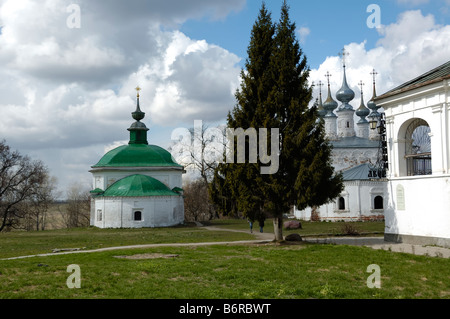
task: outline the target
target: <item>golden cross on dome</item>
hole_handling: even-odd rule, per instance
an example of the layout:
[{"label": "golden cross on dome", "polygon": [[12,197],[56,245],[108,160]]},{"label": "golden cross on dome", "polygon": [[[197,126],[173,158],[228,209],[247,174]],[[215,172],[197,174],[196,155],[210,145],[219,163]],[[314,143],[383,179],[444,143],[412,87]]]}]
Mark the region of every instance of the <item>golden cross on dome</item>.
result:
[{"label": "golden cross on dome", "polygon": [[140,93],[141,89],[138,85],[135,90],[137,91],[137,97],[139,98],[140,97]]}]

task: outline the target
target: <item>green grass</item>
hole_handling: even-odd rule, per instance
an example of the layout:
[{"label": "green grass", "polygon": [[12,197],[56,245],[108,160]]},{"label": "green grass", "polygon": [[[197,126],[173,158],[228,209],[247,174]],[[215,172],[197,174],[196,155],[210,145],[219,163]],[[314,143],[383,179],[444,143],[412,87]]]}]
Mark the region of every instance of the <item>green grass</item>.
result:
[{"label": "green grass", "polygon": [[[356,228],[360,233],[372,236],[383,236],[385,224],[386,223],[377,221],[371,222],[353,222],[349,223],[339,222],[313,222],[301,221],[302,229],[294,230],[283,230],[283,236],[292,233],[297,233],[304,237],[307,236],[340,236],[345,235],[342,229],[345,224],[350,225]],[[221,220],[214,220],[206,223],[207,225],[238,230],[249,230],[249,225],[246,220],[238,219],[223,219]],[[264,232],[273,233],[273,223],[271,219],[265,221]],[[259,231],[259,226],[257,222],[253,226],[253,231]]]},{"label": "green grass", "polygon": [[[411,255],[359,247],[305,244],[292,246],[269,244],[265,245],[228,245],[143,249],[32,258],[19,260],[0,261],[0,298],[38,298],[51,299],[55,298],[70,299],[96,298],[193,299],[238,299],[351,298],[367,299],[376,298],[450,298],[449,261],[445,259]],[[69,275],[66,267],[71,264],[79,264],[81,272],[81,289],[69,289],[65,283]],[[367,287],[367,267],[371,264],[378,264],[381,270],[381,289],[371,289]],[[114,258],[114,256],[132,255],[145,253],[175,254],[179,257],[139,260]]]},{"label": "green grass", "polygon": [[[0,258],[4,258],[47,253],[51,253],[53,249],[70,248],[95,249],[99,248],[154,243],[182,243],[248,240],[255,239],[251,234],[231,232],[209,232],[202,228],[193,227],[189,225],[171,228],[115,229],[82,228],[41,231],[0,233]],[[315,234],[330,234],[341,235],[340,229],[346,223],[302,222],[303,229],[297,230],[283,231],[284,236],[295,231],[303,236],[309,236]],[[216,220],[206,223],[213,226],[236,230],[249,231],[249,225],[245,220],[235,219],[227,219],[225,220]],[[377,231],[381,233],[384,229],[384,222],[371,222],[359,223],[350,223],[364,232]],[[273,225],[271,220],[267,220],[264,232],[273,233]],[[254,232],[260,231],[257,222],[254,226]]]},{"label": "green grass", "polygon": [[[0,298],[53,299],[109,299],[113,298],[130,299],[266,299],[328,298],[350,299],[397,298],[450,298],[450,263],[448,259],[415,255],[341,245],[301,244],[293,245],[269,243],[246,245],[226,245],[132,249],[8,260],[0,260]],[[92,228],[38,232],[22,232],[0,233],[0,258],[51,252],[55,248],[84,248],[89,249],[113,246],[156,243],[185,243],[246,240],[254,238],[248,231],[248,224],[241,220],[213,221],[213,226],[243,230],[243,233],[214,231],[188,226],[159,229],[107,229],[103,230]],[[334,232],[339,236],[339,230],[344,223],[303,223],[302,235]],[[381,289],[368,289],[367,284],[367,267],[372,264],[380,265],[381,272]],[[69,274],[66,267],[72,264],[79,265],[81,270],[81,289],[69,289],[66,284]],[[156,253],[161,254],[176,254],[175,258],[127,259],[114,257]],[[353,224],[364,230],[384,227],[382,223]],[[271,223],[266,223],[265,232],[271,232]]]},{"label": "green grass", "polygon": [[80,228],[43,231],[0,233],[0,258],[4,258],[47,253],[51,253],[53,249],[70,248],[95,249],[108,247],[160,243],[173,243],[214,242],[228,240],[232,241],[241,240],[250,240],[255,238],[250,234],[225,232],[211,232],[200,228],[188,226],[169,228],[117,229]]}]

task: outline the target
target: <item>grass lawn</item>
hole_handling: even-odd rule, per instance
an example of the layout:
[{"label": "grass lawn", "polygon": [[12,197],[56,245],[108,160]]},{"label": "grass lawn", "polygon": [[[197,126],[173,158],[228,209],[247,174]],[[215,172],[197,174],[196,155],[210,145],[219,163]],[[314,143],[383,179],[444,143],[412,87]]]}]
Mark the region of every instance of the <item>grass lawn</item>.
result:
[{"label": "grass lawn", "polygon": [[[356,229],[362,234],[366,234],[372,236],[383,236],[385,226],[384,222],[346,222],[348,223],[340,222],[309,222],[301,221],[302,229],[294,230],[283,230],[283,236],[292,233],[297,233],[304,237],[307,236],[339,236],[346,235],[343,229],[346,225]],[[234,219],[222,219],[220,220],[215,220],[205,223],[207,225],[238,230],[249,230],[249,225],[246,220]],[[272,219],[267,219],[264,228],[264,232],[273,233],[273,223]],[[253,231],[259,232],[259,226],[256,221],[253,226]]]},{"label": "grass lawn", "polygon": [[4,258],[47,253],[51,253],[53,249],[70,248],[94,249],[117,246],[137,245],[141,244],[206,242],[248,240],[254,239],[253,235],[244,233],[228,232],[213,232],[200,228],[187,225],[178,227],[167,228],[119,229],[78,228],[43,231],[0,233],[0,259]]},{"label": "grass lawn", "polygon": [[[0,298],[53,299],[210,299],[292,299],[315,298],[363,299],[386,298],[450,298],[450,263],[448,259],[413,255],[344,245],[300,244],[292,245],[269,243],[268,244],[226,245],[132,249],[30,258],[14,260],[0,260]],[[23,233],[17,232],[0,234],[0,258],[50,252],[55,248],[97,248],[101,247],[153,243],[219,241],[253,239],[250,233],[214,232],[199,228],[185,226],[165,229],[101,230],[94,228]],[[379,265],[381,273],[381,289],[371,289],[367,287],[368,272],[367,267],[372,264]],[[80,266],[81,289],[68,289],[66,282],[71,273],[67,273],[67,267],[73,264]],[[330,223],[303,223],[303,229],[297,232],[323,233],[330,231],[321,227],[341,227]],[[249,230],[246,221],[229,220],[212,223],[221,227]],[[270,231],[269,222],[264,231]],[[143,258],[122,258],[126,256]]]},{"label": "grass lawn", "polygon": [[[363,247],[308,244],[287,246],[271,244],[261,245],[228,245],[142,249],[31,258],[18,260],[0,261],[0,298],[35,298],[54,299],[86,298],[187,299],[280,299],[303,298],[450,298],[449,261],[445,259],[395,253]],[[371,289],[367,287],[367,267],[371,264],[379,264],[381,272],[381,289]],[[81,289],[68,289],[66,282],[68,277],[67,266],[75,263],[80,266]],[[115,257],[145,254],[149,257],[162,256],[154,254],[171,254],[171,258],[129,259]]]}]

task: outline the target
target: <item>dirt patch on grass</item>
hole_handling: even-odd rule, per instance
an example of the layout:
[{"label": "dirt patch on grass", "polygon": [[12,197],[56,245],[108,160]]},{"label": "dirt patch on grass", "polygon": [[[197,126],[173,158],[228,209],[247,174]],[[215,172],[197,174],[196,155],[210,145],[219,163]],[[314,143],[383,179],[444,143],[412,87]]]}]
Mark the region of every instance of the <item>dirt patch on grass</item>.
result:
[{"label": "dirt patch on grass", "polygon": [[179,256],[180,255],[174,254],[168,254],[154,253],[152,254],[149,253],[145,254],[139,254],[127,256],[114,256],[114,258],[128,259],[137,260],[153,259],[164,258],[175,258]]}]

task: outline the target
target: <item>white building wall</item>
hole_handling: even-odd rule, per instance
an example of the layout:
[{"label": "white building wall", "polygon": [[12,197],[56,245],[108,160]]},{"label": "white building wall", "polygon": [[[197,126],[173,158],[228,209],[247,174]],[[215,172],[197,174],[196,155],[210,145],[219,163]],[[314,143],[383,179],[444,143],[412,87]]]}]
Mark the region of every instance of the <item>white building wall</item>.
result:
[{"label": "white building wall", "polygon": [[[374,204],[374,200],[376,196],[382,196],[384,200],[384,207],[386,207],[387,199],[386,183],[377,181],[348,181],[344,183],[344,191],[339,195],[345,200],[345,209],[341,210],[339,207],[338,202],[339,198],[333,202],[316,208],[316,212],[318,212],[321,221],[353,221],[376,220],[384,220],[384,209],[375,209]],[[309,207],[302,211],[296,210],[294,207],[294,216],[298,219],[307,221],[311,220],[312,208]]]},{"label": "white building wall", "polygon": [[361,138],[368,139],[369,139],[369,131],[370,131],[369,127],[369,123],[357,123],[357,127],[356,136]]},{"label": "white building wall", "polygon": [[[146,197],[106,198],[100,197],[95,199],[95,219],[94,226],[101,228],[133,228],[156,227],[168,227],[184,223],[184,204],[182,196],[156,196],[154,197]],[[134,221],[134,211],[141,211],[142,217],[140,221]],[[102,216],[100,221],[98,215],[100,211]]]},{"label": "white building wall", "polygon": [[124,170],[104,170],[93,173],[93,189],[99,188],[100,189],[105,190],[115,182],[121,179],[131,175],[137,174],[149,176],[154,178],[158,180],[164,184],[170,189],[177,187],[182,188],[182,170],[130,170],[122,169]]},{"label": "white building wall", "polygon": [[337,130],[337,117],[326,117],[325,115],[324,119],[324,123],[326,135],[329,140],[336,140],[338,139]]},{"label": "white building wall", "polygon": [[370,162],[374,164],[377,160],[378,150],[376,149],[366,149],[344,148],[334,148],[332,154],[332,159],[333,165],[336,171],[340,171],[349,169],[358,165]]},{"label": "white building wall", "polygon": [[[386,239],[392,241],[416,242],[441,245],[450,247],[450,147],[449,143],[450,133],[449,81],[445,80],[386,98],[376,103],[385,109],[386,114],[388,145],[389,166],[388,176],[389,180],[388,189],[389,204],[386,213]],[[425,120],[430,127],[430,132],[432,159],[432,175],[418,176],[407,176],[405,154],[406,140],[405,135],[406,129],[411,122],[418,118]]]},{"label": "white building wall", "polygon": [[[408,177],[391,179],[388,185],[389,194],[388,197],[388,206],[386,210],[386,226],[385,233],[391,238],[410,236],[417,237],[450,238],[450,176],[446,178],[442,178],[437,176],[431,176],[421,177]],[[442,240],[435,243],[444,245]]]},{"label": "white building wall", "polygon": [[354,119],[354,115],[355,111],[353,110],[340,110],[336,113],[338,113],[337,127],[338,133],[338,137],[344,138],[347,137],[352,137],[356,135],[355,128]]}]

